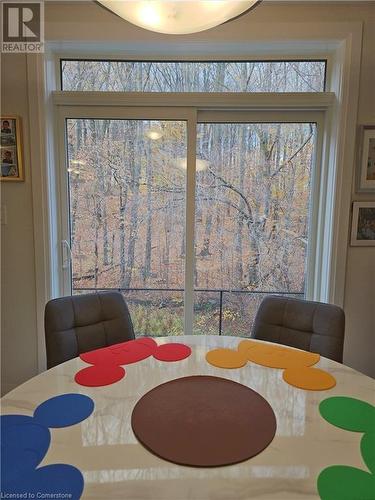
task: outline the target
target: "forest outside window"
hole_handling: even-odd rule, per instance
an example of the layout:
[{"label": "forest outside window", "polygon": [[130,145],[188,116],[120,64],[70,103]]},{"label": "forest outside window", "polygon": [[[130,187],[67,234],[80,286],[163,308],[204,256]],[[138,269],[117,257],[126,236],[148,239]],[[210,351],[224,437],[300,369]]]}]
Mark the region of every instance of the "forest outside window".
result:
[{"label": "forest outside window", "polygon": [[[195,214],[186,208],[189,179],[187,175],[188,139],[188,123],[182,119],[138,119],[103,117],[87,118],[78,109],[74,117],[64,118],[66,148],[68,221],[66,237],[71,245],[72,255],[70,281],[72,293],[85,293],[97,290],[114,289],[121,290],[129,306],[137,335],[181,335],[185,332],[186,294],[190,292],[193,316],[189,333],[202,334],[249,335],[257,307],[265,294],[274,293],[303,297],[306,293],[306,274],[311,236],[312,193],[317,154],[318,124],[302,112],[298,121],[285,114],[285,119],[269,120],[262,117],[235,120],[229,112],[222,112],[220,120],[198,120],[196,124],[196,169],[193,189]],[[61,64],[63,90],[111,90],[160,92],[213,91],[251,92],[313,92],[325,90],[325,61],[176,63],[64,60]],[[193,289],[187,291],[185,267],[190,250],[193,263]],[[189,247],[186,237],[186,224],[194,224],[194,245]]]},{"label": "forest outside window", "polygon": [[284,92],[321,92],[325,91],[326,69],[326,60],[286,61],[224,61],[220,62],[206,61],[195,62],[167,61],[121,61],[75,60],[63,59],[61,63],[61,80],[62,90],[69,91],[101,91],[138,92]]}]

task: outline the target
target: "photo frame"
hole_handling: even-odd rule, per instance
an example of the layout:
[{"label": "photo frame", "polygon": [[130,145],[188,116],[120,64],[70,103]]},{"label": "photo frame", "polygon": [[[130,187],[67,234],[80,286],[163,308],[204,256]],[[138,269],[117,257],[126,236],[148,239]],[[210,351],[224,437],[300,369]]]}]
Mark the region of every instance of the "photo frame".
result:
[{"label": "photo frame", "polygon": [[358,157],[359,166],[358,167],[358,173],[357,192],[375,192],[375,126],[362,126],[359,132],[360,138],[359,142],[360,146]]},{"label": "photo frame", "polygon": [[2,182],[17,182],[24,181],[24,175],[22,151],[21,119],[19,117],[10,115],[1,115],[0,120],[0,148],[1,174],[0,178]]},{"label": "photo frame", "polygon": [[375,246],[375,201],[373,202],[354,202],[353,205],[352,225],[351,236],[351,246]]}]

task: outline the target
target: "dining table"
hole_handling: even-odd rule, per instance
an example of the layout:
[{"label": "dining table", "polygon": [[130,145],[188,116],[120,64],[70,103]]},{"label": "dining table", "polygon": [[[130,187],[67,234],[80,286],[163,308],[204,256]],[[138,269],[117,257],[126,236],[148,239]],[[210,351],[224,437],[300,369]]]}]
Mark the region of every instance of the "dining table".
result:
[{"label": "dining table", "polygon": [[[191,348],[191,355],[182,361],[164,362],[151,357],[126,366],[126,376],[116,383],[99,387],[86,387],[76,383],[75,374],[88,365],[78,357],[41,373],[5,395],[1,400],[1,415],[14,414],[32,416],[35,408],[47,399],[61,394],[74,393],[89,396],[95,404],[92,414],[81,422],[69,427],[51,429],[51,443],[40,466],[51,464],[70,464],[79,469],[84,477],[84,487],[81,498],[103,500],[120,499],[164,500],[243,499],[298,500],[318,498],[317,477],[322,470],[332,465],[343,464],[365,470],[360,451],[361,434],[343,430],[327,422],[318,411],[321,400],[334,396],[355,398],[374,404],[374,380],[343,364],[321,357],[316,366],[328,372],[336,378],[336,385],[328,390],[304,390],[286,383],[282,376],[282,370],[249,362],[240,368],[226,369],[213,366],[206,361],[206,352],[218,348],[235,349],[243,338],[232,336],[196,335],[180,335],[154,338],[159,345],[172,342],[184,343]],[[135,405],[149,391],[159,385],[176,379],[195,375],[214,376],[243,384],[260,394],[271,406],[276,417],[277,426],[275,438],[261,453],[240,463],[218,467],[195,467],[178,465],[158,457],[143,446],[137,439],[132,429],[131,418]]]}]

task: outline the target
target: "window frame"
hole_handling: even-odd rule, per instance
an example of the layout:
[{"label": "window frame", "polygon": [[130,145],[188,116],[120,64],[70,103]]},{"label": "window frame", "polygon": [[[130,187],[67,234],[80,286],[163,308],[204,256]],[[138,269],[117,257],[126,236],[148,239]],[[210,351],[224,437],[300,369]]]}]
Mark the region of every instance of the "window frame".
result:
[{"label": "window frame", "polygon": [[[134,93],[105,93],[102,100],[92,102],[88,92],[64,92],[53,93],[55,105],[58,109],[57,114],[57,125],[58,161],[57,165],[60,218],[58,228],[59,239],[61,243],[58,247],[60,266],[56,271],[60,278],[59,295],[72,294],[71,267],[65,264],[69,258],[66,247],[63,242],[70,241],[69,201],[66,147],[66,120],[70,118],[121,119],[157,119],[187,121],[187,165],[185,211],[185,275],[184,298],[184,334],[193,332],[194,316],[194,281],[195,247],[194,235],[195,223],[195,182],[196,138],[197,123],[209,120],[231,122],[261,123],[278,122],[313,122],[317,124],[317,135],[311,184],[309,223],[309,240],[305,266],[306,279],[305,292],[306,299],[319,300],[318,289],[315,282],[317,261],[317,249],[320,245],[317,221],[325,218],[324,208],[319,203],[320,182],[325,178],[321,173],[321,163],[325,118],[325,112],[333,101],[333,95],[325,93],[314,99],[307,110],[305,98],[301,100],[298,92],[292,95],[288,94],[282,103],[277,99],[279,106],[283,105],[281,109],[275,109],[275,95],[263,96],[257,100],[257,107],[249,104],[249,94],[240,95],[233,93],[217,96],[204,93],[200,95],[186,93],[175,95],[173,100],[166,99],[164,94],[153,93],[146,96],[147,105],[139,108],[138,99],[144,97],[143,93],[134,100]],[[199,101],[204,103],[204,107],[198,107],[196,101],[199,96]],[[176,107],[176,99],[181,105]],[[189,101],[191,106],[185,106]]]},{"label": "window frame", "polygon": [[[194,251],[195,194],[196,124],[196,113],[195,109],[158,106],[153,106],[141,108],[136,107],[102,106],[79,106],[64,106],[59,109],[57,116],[58,162],[58,185],[60,213],[58,228],[61,243],[65,241],[69,242],[69,247],[61,245],[58,249],[60,265],[57,271],[60,278],[59,289],[60,295],[70,295],[72,291],[72,280],[70,253],[70,230],[69,189],[67,173],[66,120],[70,118],[117,119],[130,120],[134,119],[141,120],[171,120],[186,121],[187,141],[187,164],[185,202],[185,242],[186,248],[184,289],[184,331],[190,331],[193,323]],[[63,265],[70,259],[70,266]]]}]

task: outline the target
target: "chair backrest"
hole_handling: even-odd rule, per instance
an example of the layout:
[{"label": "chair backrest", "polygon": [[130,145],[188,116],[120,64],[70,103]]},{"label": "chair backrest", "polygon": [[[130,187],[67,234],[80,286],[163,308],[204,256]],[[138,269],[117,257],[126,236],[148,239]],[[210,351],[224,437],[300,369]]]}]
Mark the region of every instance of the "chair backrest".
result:
[{"label": "chair backrest", "polygon": [[345,325],[345,318],[343,310],[339,307],[334,305],[277,296],[267,296],[262,302],[256,315],[251,336],[257,339],[273,342],[317,353],[336,361],[342,362]]},{"label": "chair backrest", "polygon": [[47,369],[76,357],[81,353],[128,340],[134,339],[134,330],[128,308],[121,293],[117,292],[99,292],[97,293],[63,297],[51,300],[46,304],[45,313],[45,331],[47,358]]}]

